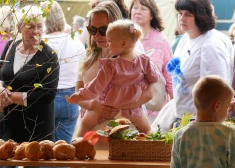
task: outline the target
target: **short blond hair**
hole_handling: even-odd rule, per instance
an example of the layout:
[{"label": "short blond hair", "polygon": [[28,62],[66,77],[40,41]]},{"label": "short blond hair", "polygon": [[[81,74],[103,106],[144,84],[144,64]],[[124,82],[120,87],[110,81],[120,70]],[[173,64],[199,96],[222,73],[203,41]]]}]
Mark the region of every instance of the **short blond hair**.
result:
[{"label": "short blond hair", "polygon": [[231,86],[228,85],[220,76],[216,75],[207,75],[209,76],[202,77],[202,78],[198,80],[193,89],[192,93],[195,106],[198,110],[207,109],[213,105],[215,101],[221,101],[226,100],[229,98],[233,99],[232,98],[234,94],[234,92]]},{"label": "short blond hair", "polygon": [[142,31],[141,27],[133,22],[134,21],[128,20],[118,20],[113,22],[108,25],[107,32],[112,31],[112,33],[116,33],[120,38],[127,39],[127,38],[129,39],[135,44],[139,38],[140,39],[142,36]]},{"label": "short blond hair", "polygon": [[2,6],[0,9],[0,31],[5,31],[3,32],[9,33],[15,31],[15,27],[17,20],[15,12],[14,14],[10,6]]},{"label": "short blond hair", "polygon": [[[47,17],[45,22],[46,28],[47,33],[50,33],[60,31],[64,31],[65,26],[66,22],[65,16],[63,10],[57,1],[53,1],[49,8],[50,10],[49,16]],[[48,5],[51,3],[48,1],[44,1],[46,2],[42,2],[41,5],[42,8],[48,8]]]}]

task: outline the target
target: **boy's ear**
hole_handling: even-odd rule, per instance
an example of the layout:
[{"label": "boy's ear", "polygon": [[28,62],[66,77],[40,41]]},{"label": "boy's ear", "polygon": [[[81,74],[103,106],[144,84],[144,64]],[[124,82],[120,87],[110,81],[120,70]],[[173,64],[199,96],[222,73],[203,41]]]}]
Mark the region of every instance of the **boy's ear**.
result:
[{"label": "boy's ear", "polygon": [[217,112],[220,106],[221,102],[220,101],[216,101],[213,106],[213,110],[216,112]]}]

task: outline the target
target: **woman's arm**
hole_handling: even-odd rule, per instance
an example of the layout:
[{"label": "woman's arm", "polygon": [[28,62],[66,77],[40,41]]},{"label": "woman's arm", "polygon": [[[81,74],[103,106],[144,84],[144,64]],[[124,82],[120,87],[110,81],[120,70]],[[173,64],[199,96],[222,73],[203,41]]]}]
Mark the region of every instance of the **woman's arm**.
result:
[{"label": "woman's arm", "polygon": [[134,103],[129,104],[118,107],[116,108],[123,109],[131,109],[136,108],[142,105],[143,104],[144,104],[149,101],[153,98],[153,89],[152,91],[153,87],[152,89],[153,85],[152,87],[153,84],[149,85],[146,89],[146,90],[143,91],[138,101]]}]

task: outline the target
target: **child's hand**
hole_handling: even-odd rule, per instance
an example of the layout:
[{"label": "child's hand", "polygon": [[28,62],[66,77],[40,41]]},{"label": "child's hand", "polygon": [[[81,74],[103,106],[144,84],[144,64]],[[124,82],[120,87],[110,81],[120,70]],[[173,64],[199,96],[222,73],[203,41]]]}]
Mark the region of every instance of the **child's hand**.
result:
[{"label": "child's hand", "polygon": [[69,96],[66,95],[65,97],[67,102],[70,104],[72,104]]},{"label": "child's hand", "polygon": [[74,104],[80,102],[81,100],[81,98],[79,94],[78,93],[74,93],[74,94],[70,96],[70,97],[66,95],[66,97],[65,97],[67,102],[70,104]]}]

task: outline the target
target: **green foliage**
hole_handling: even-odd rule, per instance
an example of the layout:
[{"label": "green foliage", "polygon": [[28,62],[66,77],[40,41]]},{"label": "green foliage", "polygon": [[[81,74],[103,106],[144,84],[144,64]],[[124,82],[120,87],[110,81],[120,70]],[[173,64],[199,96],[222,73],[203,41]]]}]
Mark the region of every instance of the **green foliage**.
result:
[{"label": "green foliage", "polygon": [[9,39],[5,36],[2,36],[2,40],[5,41]]},{"label": "green foliage", "polygon": [[36,88],[40,88],[38,87],[42,88],[43,86],[42,85],[38,83],[34,83],[34,87]]},{"label": "green foliage", "polygon": [[97,130],[96,133],[101,136],[108,137],[109,137],[109,135],[107,131],[101,130]]},{"label": "green foliage", "polygon": [[52,69],[50,66],[48,69],[47,67],[47,73],[50,73]]},{"label": "green foliage", "polygon": [[148,140],[159,140],[165,138],[162,136],[161,129],[160,125],[157,125],[158,129],[155,133],[153,133],[149,134],[146,138]]},{"label": "green foliage", "polygon": [[139,131],[137,130],[127,130],[123,131],[119,131],[111,135],[110,138],[117,139],[128,140],[132,140],[138,135]]},{"label": "green foliage", "polygon": [[180,126],[176,128],[173,128],[166,133],[165,136],[165,143],[168,144],[172,144],[173,142],[174,136],[178,131],[179,130],[184,127],[188,124],[189,124],[191,119],[193,115],[194,114],[192,114],[187,113],[183,115],[181,119]]},{"label": "green foliage", "polygon": [[[43,47],[42,45],[34,45],[33,48],[36,48],[40,51],[42,51]],[[36,37],[35,35],[34,39]]]},{"label": "green foliage", "polygon": [[108,127],[111,127],[111,129],[119,125],[119,123],[114,120],[110,120],[107,124]]},{"label": "green foliage", "polygon": [[139,131],[137,130],[125,130],[123,133],[123,139],[126,140],[132,140],[138,135]]},{"label": "green foliage", "polygon": [[75,34],[72,30],[71,35],[71,37],[74,41]]}]

